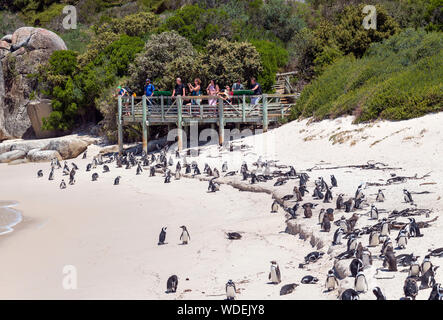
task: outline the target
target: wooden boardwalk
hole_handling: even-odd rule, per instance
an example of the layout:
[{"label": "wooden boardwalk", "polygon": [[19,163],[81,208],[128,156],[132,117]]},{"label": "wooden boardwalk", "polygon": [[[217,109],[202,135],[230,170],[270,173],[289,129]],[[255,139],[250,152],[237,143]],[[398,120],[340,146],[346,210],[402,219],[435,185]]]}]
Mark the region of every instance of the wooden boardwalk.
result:
[{"label": "wooden boardwalk", "polygon": [[160,125],[175,125],[178,129],[178,146],[180,151],[182,147],[181,129],[193,123],[218,125],[220,144],[223,144],[224,128],[227,123],[244,124],[253,124],[263,127],[263,132],[267,132],[269,123],[276,122],[286,117],[298,98],[299,94],[265,94],[258,96],[243,95],[230,97],[230,103],[218,96],[182,96],[172,97],[166,96],[144,97],[118,97],[118,115],[117,119],[119,151],[123,151],[123,126],[132,124],[141,123],[143,128],[143,148],[147,153],[148,130],[149,126]]}]

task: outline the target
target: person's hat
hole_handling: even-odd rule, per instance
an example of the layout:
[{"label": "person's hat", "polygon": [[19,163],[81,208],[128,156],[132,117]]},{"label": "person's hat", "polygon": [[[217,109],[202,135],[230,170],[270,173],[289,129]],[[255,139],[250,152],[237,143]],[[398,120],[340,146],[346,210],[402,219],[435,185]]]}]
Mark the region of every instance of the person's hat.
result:
[{"label": "person's hat", "polygon": [[147,77],[146,82],[150,82],[152,81],[148,78]]}]

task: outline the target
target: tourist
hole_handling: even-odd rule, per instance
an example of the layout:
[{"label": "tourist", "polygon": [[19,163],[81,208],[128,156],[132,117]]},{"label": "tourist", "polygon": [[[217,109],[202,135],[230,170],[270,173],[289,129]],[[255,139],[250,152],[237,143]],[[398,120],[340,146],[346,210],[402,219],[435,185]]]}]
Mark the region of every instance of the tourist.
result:
[{"label": "tourist", "polygon": [[[200,96],[201,94],[201,81],[199,78],[195,78],[197,79],[194,79],[194,85],[193,85],[190,83],[188,83],[188,88],[191,93],[191,96]],[[191,99],[191,105],[200,105],[200,99]],[[191,106],[190,112],[192,112],[192,108]]]},{"label": "tourist", "polygon": [[145,94],[147,98],[148,103],[152,106],[153,104],[150,97],[152,97],[154,94],[155,88],[153,84],[152,84],[150,78],[146,79],[145,90]]},{"label": "tourist", "polygon": [[[121,86],[118,86],[117,89],[117,96],[125,97],[129,97],[130,95],[127,89]],[[129,108],[129,99],[122,99],[123,103],[124,102],[125,110],[125,115],[128,116],[130,115]],[[127,101],[125,102],[123,101]]]},{"label": "tourist", "polygon": [[[219,91],[219,87],[215,82],[215,80],[211,80],[206,90],[208,95],[211,96],[217,96],[220,90]],[[213,106],[212,110],[215,114],[216,110],[217,102],[217,99],[209,99],[209,104],[212,108]]]},{"label": "tourist", "polygon": [[244,89],[243,85],[240,80],[237,80],[237,82],[233,84],[232,89],[234,91],[244,90]]},{"label": "tourist", "polygon": [[174,97],[181,96],[185,96],[185,86],[182,82],[181,78],[177,78],[176,81],[176,85],[173,91],[172,96]]},{"label": "tourist", "polygon": [[[253,91],[253,95],[255,96],[259,96],[263,94],[262,91],[262,89],[260,85],[256,80],[254,77],[252,78],[251,79],[251,90]],[[251,104],[255,106],[259,101],[260,97],[255,97],[251,98]]]}]

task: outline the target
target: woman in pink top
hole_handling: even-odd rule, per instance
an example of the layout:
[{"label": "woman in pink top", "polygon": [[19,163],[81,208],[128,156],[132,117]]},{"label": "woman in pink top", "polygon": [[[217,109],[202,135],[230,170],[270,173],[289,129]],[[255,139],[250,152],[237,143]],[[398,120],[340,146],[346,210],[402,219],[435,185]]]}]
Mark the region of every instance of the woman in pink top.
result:
[{"label": "woman in pink top", "polygon": [[[219,94],[219,89],[218,85],[216,85],[214,80],[211,80],[206,90],[208,95],[211,96],[217,96],[218,92]],[[217,99],[209,99],[209,104],[210,106],[214,106],[213,110],[214,114],[216,111]]]}]

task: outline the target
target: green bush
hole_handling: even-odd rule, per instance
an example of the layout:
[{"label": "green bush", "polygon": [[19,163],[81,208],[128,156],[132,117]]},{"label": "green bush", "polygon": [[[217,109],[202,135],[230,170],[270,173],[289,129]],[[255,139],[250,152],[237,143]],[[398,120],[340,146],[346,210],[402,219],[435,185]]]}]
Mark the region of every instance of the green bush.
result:
[{"label": "green bush", "polygon": [[297,104],[293,109],[291,119],[313,116],[316,120],[350,114],[355,114],[357,122],[381,118],[395,120],[402,120],[420,116],[430,112],[443,111],[443,85],[441,81],[443,77],[443,39],[441,33],[427,33],[422,30],[413,30],[409,29],[381,43],[373,44],[362,59],[357,59],[351,56],[347,56],[338,60],[325,70],[323,74],[305,88]]}]

